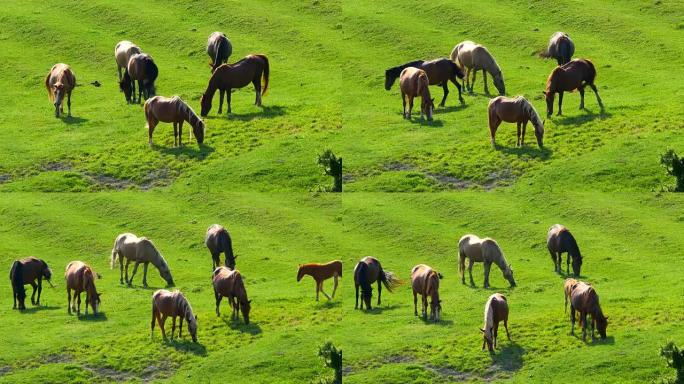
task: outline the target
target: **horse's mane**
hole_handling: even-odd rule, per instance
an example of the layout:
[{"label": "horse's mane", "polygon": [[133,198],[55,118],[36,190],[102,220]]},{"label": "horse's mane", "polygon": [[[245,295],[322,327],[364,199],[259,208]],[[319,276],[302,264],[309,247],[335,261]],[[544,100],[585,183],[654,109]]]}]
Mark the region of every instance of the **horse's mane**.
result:
[{"label": "horse's mane", "polygon": [[490,238],[482,239],[482,247],[486,247],[486,249],[483,249],[483,253],[486,252],[496,252],[495,263],[503,270],[501,271],[506,271],[510,269],[506,259],[503,252],[501,248],[496,241]]},{"label": "horse's mane", "polygon": [[181,292],[177,290],[173,290],[173,294],[175,298],[176,308],[179,308],[188,322],[194,322],[195,320],[192,308],[189,302]]},{"label": "horse's mane", "polygon": [[492,302],[495,296],[493,294],[492,297],[491,295],[485,305],[484,322],[484,330],[487,332],[490,327],[493,327],[494,319],[494,311],[492,307]]},{"label": "horse's mane", "polygon": [[386,70],[386,73],[391,75],[395,77],[398,77],[405,68],[410,67],[414,67],[419,68],[424,62],[424,60],[416,60],[402,65],[390,68]]},{"label": "horse's mane", "polygon": [[[562,67],[558,66],[552,71],[547,80],[545,92],[551,92],[554,87],[554,76],[557,72],[562,71]],[[570,63],[565,64],[566,65]]]},{"label": "horse's mane", "polygon": [[539,132],[543,132],[543,124],[540,118],[538,113],[532,104],[528,100],[523,97],[521,97],[523,105],[523,109],[532,122],[535,128],[535,131]]}]

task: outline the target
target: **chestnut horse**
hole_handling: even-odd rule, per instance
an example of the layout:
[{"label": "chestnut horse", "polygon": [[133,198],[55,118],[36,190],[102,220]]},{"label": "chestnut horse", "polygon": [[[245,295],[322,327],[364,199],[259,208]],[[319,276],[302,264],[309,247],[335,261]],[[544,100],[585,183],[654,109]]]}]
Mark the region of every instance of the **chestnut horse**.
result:
[{"label": "chestnut horse", "polygon": [[[234,64],[224,64],[218,67],[213,73],[209,81],[207,88],[201,97],[200,101],[201,105],[201,116],[207,116],[212,106],[213,97],[217,90],[219,91],[220,100],[218,114],[222,113],[222,109],[224,94],[227,96],[227,113],[231,114],[231,93],[233,88],[242,88],[251,83],[253,84],[256,94],[255,104],[261,107],[262,97],[267,93],[269,81],[269,63],[268,58],[264,55],[249,55]],[[263,91],[261,82],[263,78]]]},{"label": "chestnut horse", "polygon": [[45,79],[45,84],[50,101],[55,105],[55,117],[60,117],[60,114],[63,113],[63,102],[65,93],[67,97],[68,115],[66,116],[71,116],[70,108],[71,104],[70,100],[72,91],[76,85],[76,78],[70,66],[62,63],[58,63],[53,66]]},{"label": "chestnut horse", "polygon": [[390,292],[403,283],[394,273],[388,271],[384,271],[379,261],[375,257],[368,256],[361,259],[354,269],[354,279],[356,295],[355,309],[357,309],[359,304],[359,286],[361,286],[362,294],[361,309],[363,309],[364,301],[368,310],[372,309],[371,301],[372,293],[372,289],[371,284],[377,281],[378,289],[378,296],[377,305],[381,305],[381,292],[383,283]]},{"label": "chestnut horse", "polygon": [[440,274],[427,265],[419,264],[412,268],[411,277],[414,301],[414,315],[418,317],[417,306],[417,295],[420,294],[422,299],[422,315],[424,319],[427,319],[428,296],[431,298],[430,307],[430,320],[439,321],[441,314],[441,301],[439,297],[439,280],[442,278]]},{"label": "chestnut horse", "polygon": [[561,273],[562,269],[561,265],[562,259],[562,253],[567,252],[566,263],[566,274],[569,274],[570,260],[572,256],[572,264],[574,275],[579,277],[583,259],[580,250],[574,237],[566,227],[560,224],[556,224],[549,228],[547,239],[547,247],[554,263],[555,272]]},{"label": "chestnut horse", "polygon": [[587,85],[592,89],[596,96],[598,104],[602,112],[604,108],[596,87],[594,83],[596,76],[596,70],[592,62],[586,59],[574,59],[566,64],[555,68],[547,79],[546,90],[543,92],[545,96],[547,107],[547,117],[552,116],[555,93],[559,93],[558,107],[558,111],[557,115],[562,115],[562,102],[564,92],[569,91],[578,90],[581,98],[580,109],[584,109],[584,89]]},{"label": "chestnut horse", "polygon": [[152,138],[154,130],[160,121],[162,122],[173,123],[174,133],[174,145],[182,146],[182,130],[183,122],[186,121],[192,126],[194,135],[197,140],[198,144],[203,144],[205,129],[205,124],[195,113],[190,106],[177,96],[170,98],[159,96],[155,96],[145,101],[144,110],[147,122],[146,127],[148,129],[149,145],[153,144]]},{"label": "chestnut horse", "polygon": [[14,302],[13,309],[17,309],[17,301],[19,304],[19,310],[25,309],[25,299],[26,295],[24,285],[29,284],[32,286],[33,290],[30,302],[34,305],[40,305],[40,298],[42,291],[42,280],[44,277],[52,287],[51,279],[52,273],[46,262],[40,259],[33,257],[28,257],[23,259],[14,261],[9,276],[12,283]]},{"label": "chestnut horse", "polygon": [[323,291],[323,282],[332,277],[334,284],[332,295],[333,299],[338,285],[338,278],[342,276],[342,261],[336,260],[324,264],[312,263],[300,265],[299,264],[297,278],[298,283],[305,275],[310,275],[316,282],[316,301],[319,301],[319,292],[322,292],[330,301],[331,297]]},{"label": "chestnut horse", "polygon": [[445,58],[433,59],[435,60],[425,61],[420,60],[410,62],[403,65],[387,69],[385,72],[385,89],[389,91],[396,80],[404,69],[408,67],[412,67],[424,70],[427,75],[431,85],[440,85],[443,89],[443,98],[439,106],[444,107],[447,96],[449,94],[448,83],[450,81],[456,86],[459,92],[459,99],[461,103],[464,103],[461,86],[457,80],[464,77],[463,72],[451,61]]},{"label": "chestnut horse", "polygon": [[207,230],[205,238],[205,244],[211,253],[213,261],[212,264],[212,271],[216,268],[220,266],[220,254],[224,252],[225,258],[225,266],[231,269],[235,269],[235,260],[238,256],[234,256],[231,237],[226,229],[222,226],[218,224],[212,224]]},{"label": "chestnut horse", "polygon": [[120,82],[122,79],[122,68],[126,71],[129,60],[132,56],[136,54],[142,53],[141,49],[135,44],[129,41],[120,41],[115,47],[115,60],[117,64],[118,76]]},{"label": "chestnut horse", "polygon": [[498,331],[499,322],[503,321],[508,340],[511,340],[509,331],[507,325],[509,310],[506,297],[500,293],[496,293],[491,295],[485,305],[484,314],[484,328],[479,329],[483,334],[483,339],[482,350],[484,350],[486,345],[489,351],[493,352],[497,345]]},{"label": "chestnut horse", "polygon": [[574,336],[575,315],[575,311],[579,311],[580,321],[580,325],[582,328],[582,339],[586,341],[587,316],[591,315],[592,319],[591,324],[591,333],[592,343],[595,339],[594,334],[595,328],[597,328],[602,339],[606,339],[606,331],[608,323],[608,317],[604,316],[599,304],[599,296],[590,284],[579,282],[571,292],[571,321],[572,325],[571,332]]},{"label": "chestnut horse", "polygon": [[521,96],[510,98],[503,96],[499,96],[490,100],[488,107],[490,137],[492,146],[496,149],[495,136],[498,127],[502,121],[517,124],[517,146],[522,147],[524,143],[525,132],[528,121],[531,121],[534,128],[536,138],[539,147],[543,148],[544,123],[539,117],[538,113],[529,101]]},{"label": "chestnut horse", "polygon": [[[430,98],[429,86],[429,80],[425,71],[414,67],[407,67],[401,72],[400,79],[400,84],[403,107],[403,114],[404,118],[410,120],[412,111],[414,98],[420,96],[421,98],[421,120],[426,113],[428,121],[432,121],[432,116],[434,108],[434,99]],[[406,107],[407,99],[409,104],[408,111]]]},{"label": "chestnut horse", "polygon": [[566,32],[555,32],[550,39],[546,50],[539,55],[545,58],[555,58],[559,66],[566,64],[571,60],[575,49],[574,44]]},{"label": "chestnut horse", "polygon": [[227,297],[229,305],[232,309],[232,318],[237,319],[241,309],[245,324],[249,324],[249,315],[251,308],[251,300],[248,299],[242,276],[238,270],[231,270],[222,266],[215,269],[213,273],[213,285],[216,302],[216,315],[221,316],[219,311],[220,303],[223,297]]},{"label": "chestnut horse", "polygon": [[477,235],[468,234],[460,238],[458,246],[459,248],[459,269],[462,279],[462,283],[465,284],[465,278],[464,274],[465,266],[465,258],[469,259],[468,271],[470,276],[470,284],[474,285],[472,274],[472,269],[474,262],[484,262],[484,288],[489,288],[489,274],[492,263],[496,264],[501,270],[505,279],[509,281],[511,288],[516,286],[511,267],[507,262],[501,249],[497,242],[490,238],[480,239]]},{"label": "chestnut horse", "polygon": [[[482,70],[484,78],[484,90],[486,94],[490,94],[487,84],[487,71],[491,74],[495,86],[501,95],[505,95],[505,86],[503,76],[500,68],[491,54],[484,46],[475,43],[471,41],[463,41],[455,46],[450,55],[450,59],[458,65],[465,74],[465,81],[464,85],[472,94],[473,90],[477,71]],[[472,81],[470,81],[470,75],[472,71]]]},{"label": "chestnut horse", "polygon": [[579,281],[573,278],[567,278],[564,283],[564,297],[565,301],[564,308],[564,312],[567,313],[567,306],[568,302],[571,297],[572,292],[579,282]]},{"label": "chestnut horse", "polygon": [[232,52],[232,45],[226,35],[221,32],[214,32],[208,37],[207,48],[207,53],[211,60],[210,65],[212,73],[223,63],[226,63]]},{"label": "chestnut horse", "polygon": [[141,53],[132,55],[128,62],[126,70],[120,84],[120,89],[124,92],[126,99],[129,103],[135,103],[135,81],[138,81],[138,103],[142,102],[142,97],[147,99],[155,95],[155,87],[154,83],[158,76],[158,68],[151,56],[144,53]]},{"label": "chestnut horse", "polygon": [[197,316],[195,316],[189,303],[183,294],[177,290],[173,292],[161,289],[154,292],[152,299],[152,308],[151,335],[153,336],[155,320],[156,319],[161,330],[164,340],[166,336],[164,325],[167,317],[172,316],[172,326],[171,339],[173,339],[175,333],[176,317],[180,317],[179,337],[182,337],[182,327],[184,318],[188,323],[188,328],[193,341],[197,343]]},{"label": "chestnut horse", "polygon": [[[88,305],[92,306],[94,316],[97,315],[101,301],[100,299],[101,293],[97,292],[94,281],[96,276],[91,267],[80,261],[72,261],[67,265],[65,273],[66,286],[68,297],[68,313],[71,314],[72,310],[77,312],[77,315],[80,315],[81,294],[84,290],[86,293],[86,302],[85,313],[87,316],[88,310]],[[74,290],[73,303],[72,307],[72,302],[71,290]]]}]

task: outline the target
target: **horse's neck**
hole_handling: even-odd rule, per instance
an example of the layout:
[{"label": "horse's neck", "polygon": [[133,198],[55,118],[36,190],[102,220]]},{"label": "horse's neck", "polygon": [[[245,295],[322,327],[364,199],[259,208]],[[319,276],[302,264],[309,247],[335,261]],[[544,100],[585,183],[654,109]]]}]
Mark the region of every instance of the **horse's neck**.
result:
[{"label": "horse's neck", "polygon": [[493,76],[497,75],[501,72],[500,68],[496,62],[491,54],[489,54],[485,55],[483,66],[483,68]]},{"label": "horse's neck", "polygon": [[419,87],[422,89],[419,89],[423,103],[426,103],[430,101],[429,84],[429,82],[427,78],[420,78],[419,81]]}]

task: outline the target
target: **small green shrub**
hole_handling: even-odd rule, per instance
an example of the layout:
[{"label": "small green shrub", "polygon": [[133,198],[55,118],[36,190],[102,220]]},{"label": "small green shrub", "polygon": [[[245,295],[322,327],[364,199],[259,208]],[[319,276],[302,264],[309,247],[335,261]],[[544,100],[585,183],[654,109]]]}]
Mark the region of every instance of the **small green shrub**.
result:
[{"label": "small green shrub", "polygon": [[675,150],[670,149],[665,153],[661,157],[660,162],[662,166],[666,168],[668,174],[676,178],[676,185],[673,191],[680,192],[684,191],[684,158],[680,158],[674,151]]},{"label": "small green shrub", "polygon": [[679,348],[672,342],[668,342],[665,346],[661,347],[660,356],[666,360],[669,367],[674,368],[676,372],[676,376],[674,380],[670,379],[662,382],[680,384],[684,383],[684,351],[679,350]]},{"label": "small green shrub", "polygon": [[329,148],[323,154],[318,155],[318,165],[322,167],[326,175],[333,177],[334,181],[332,192],[342,192],[342,157],[338,158]]}]

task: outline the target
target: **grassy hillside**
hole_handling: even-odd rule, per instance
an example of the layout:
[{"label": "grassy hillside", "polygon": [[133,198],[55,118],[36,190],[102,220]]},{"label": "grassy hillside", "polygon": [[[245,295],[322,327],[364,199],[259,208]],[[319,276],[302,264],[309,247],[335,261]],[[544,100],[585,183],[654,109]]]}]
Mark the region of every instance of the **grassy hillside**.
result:
[{"label": "grassy hillside", "polygon": [[[669,340],[684,343],[681,272],[683,197],[658,191],[670,183],[657,161],[666,148],[683,149],[681,89],[677,68],[684,66],[684,7],[676,2],[605,1],[598,4],[580,1],[428,2],[272,1],[39,1],[3,3],[0,58],[5,118],[0,121],[0,265],[31,254],[45,259],[54,270],[56,289],[45,288],[42,307],[13,311],[8,281],[0,296],[0,382],[307,382],[328,373],[315,353],[328,340],[344,350],[345,382],[547,382],[552,381],[649,382],[669,373],[657,349]],[[587,111],[578,111],[579,94],[565,94],[563,116],[546,119],[545,149],[537,149],[530,129],[526,148],[515,148],[515,126],[503,123],[498,132],[499,151],[490,147],[481,74],[462,106],[452,85],[446,108],[438,109],[433,124],[403,121],[397,84],[388,92],[383,89],[384,69],[413,60],[447,56],[457,42],[470,38],[489,47],[503,70],[508,95],[525,95],[543,115],[546,107],[541,92],[556,62],[536,56],[556,30],[567,31],[576,43],[576,57],[591,58],[598,69],[597,85],[607,111],[600,115],[594,96],[587,92]],[[265,53],[271,61],[271,88],[261,109],[253,105],[254,91],[249,87],[234,92],[232,116],[217,115],[217,99],[208,118],[206,143],[173,148],[172,126],[163,123],[155,130],[155,147],[149,148],[142,107],[127,104],[118,89],[113,47],[120,40],[131,39],[154,57],[160,69],[158,95],[179,95],[197,111],[210,74],[205,46],[207,36],[215,30],[225,31],[234,45],[233,62],[250,53]],[[109,269],[110,251],[116,234],[127,231],[150,237],[168,260],[178,288],[186,294],[199,318],[199,344],[182,341],[163,342],[159,330],[150,338],[150,296],[165,284],[153,267],[149,271],[150,289],[142,288],[140,270],[132,289],[118,284],[118,270]],[[608,339],[591,345],[569,335],[569,316],[563,312],[562,277],[556,274],[545,246],[547,228],[558,221],[573,230],[585,257],[581,278],[594,284],[609,320]],[[413,316],[411,289],[407,283],[392,294],[383,289],[383,305],[369,312],[354,311],[353,265],[364,255],[375,255],[385,267],[407,281],[412,266],[427,262],[445,275],[441,285],[443,322],[431,325]],[[226,305],[217,319],[210,281],[211,259],[203,243],[205,229],[214,222],[229,228],[252,303],[251,325],[232,321]],[[466,232],[497,238],[514,270],[518,288],[510,289],[497,268],[492,268],[490,289],[482,289],[482,265],[474,267],[475,288],[460,284],[455,243]],[[76,258],[88,262],[103,276],[96,284],[104,294],[100,318],[68,316],[62,268]],[[481,351],[482,308],[488,296],[498,290],[509,297],[511,342],[502,338],[495,356]],[[55,119],[43,85],[44,76],[56,61],[71,64],[79,83],[72,97],[73,118]],[[297,264],[342,259],[345,273],[335,301],[315,303],[313,280],[295,281]],[[330,183],[316,164],[316,156],[330,147],[345,161],[345,193],[338,195],[310,192]],[[443,91],[433,86],[431,93],[439,101]]]}]

